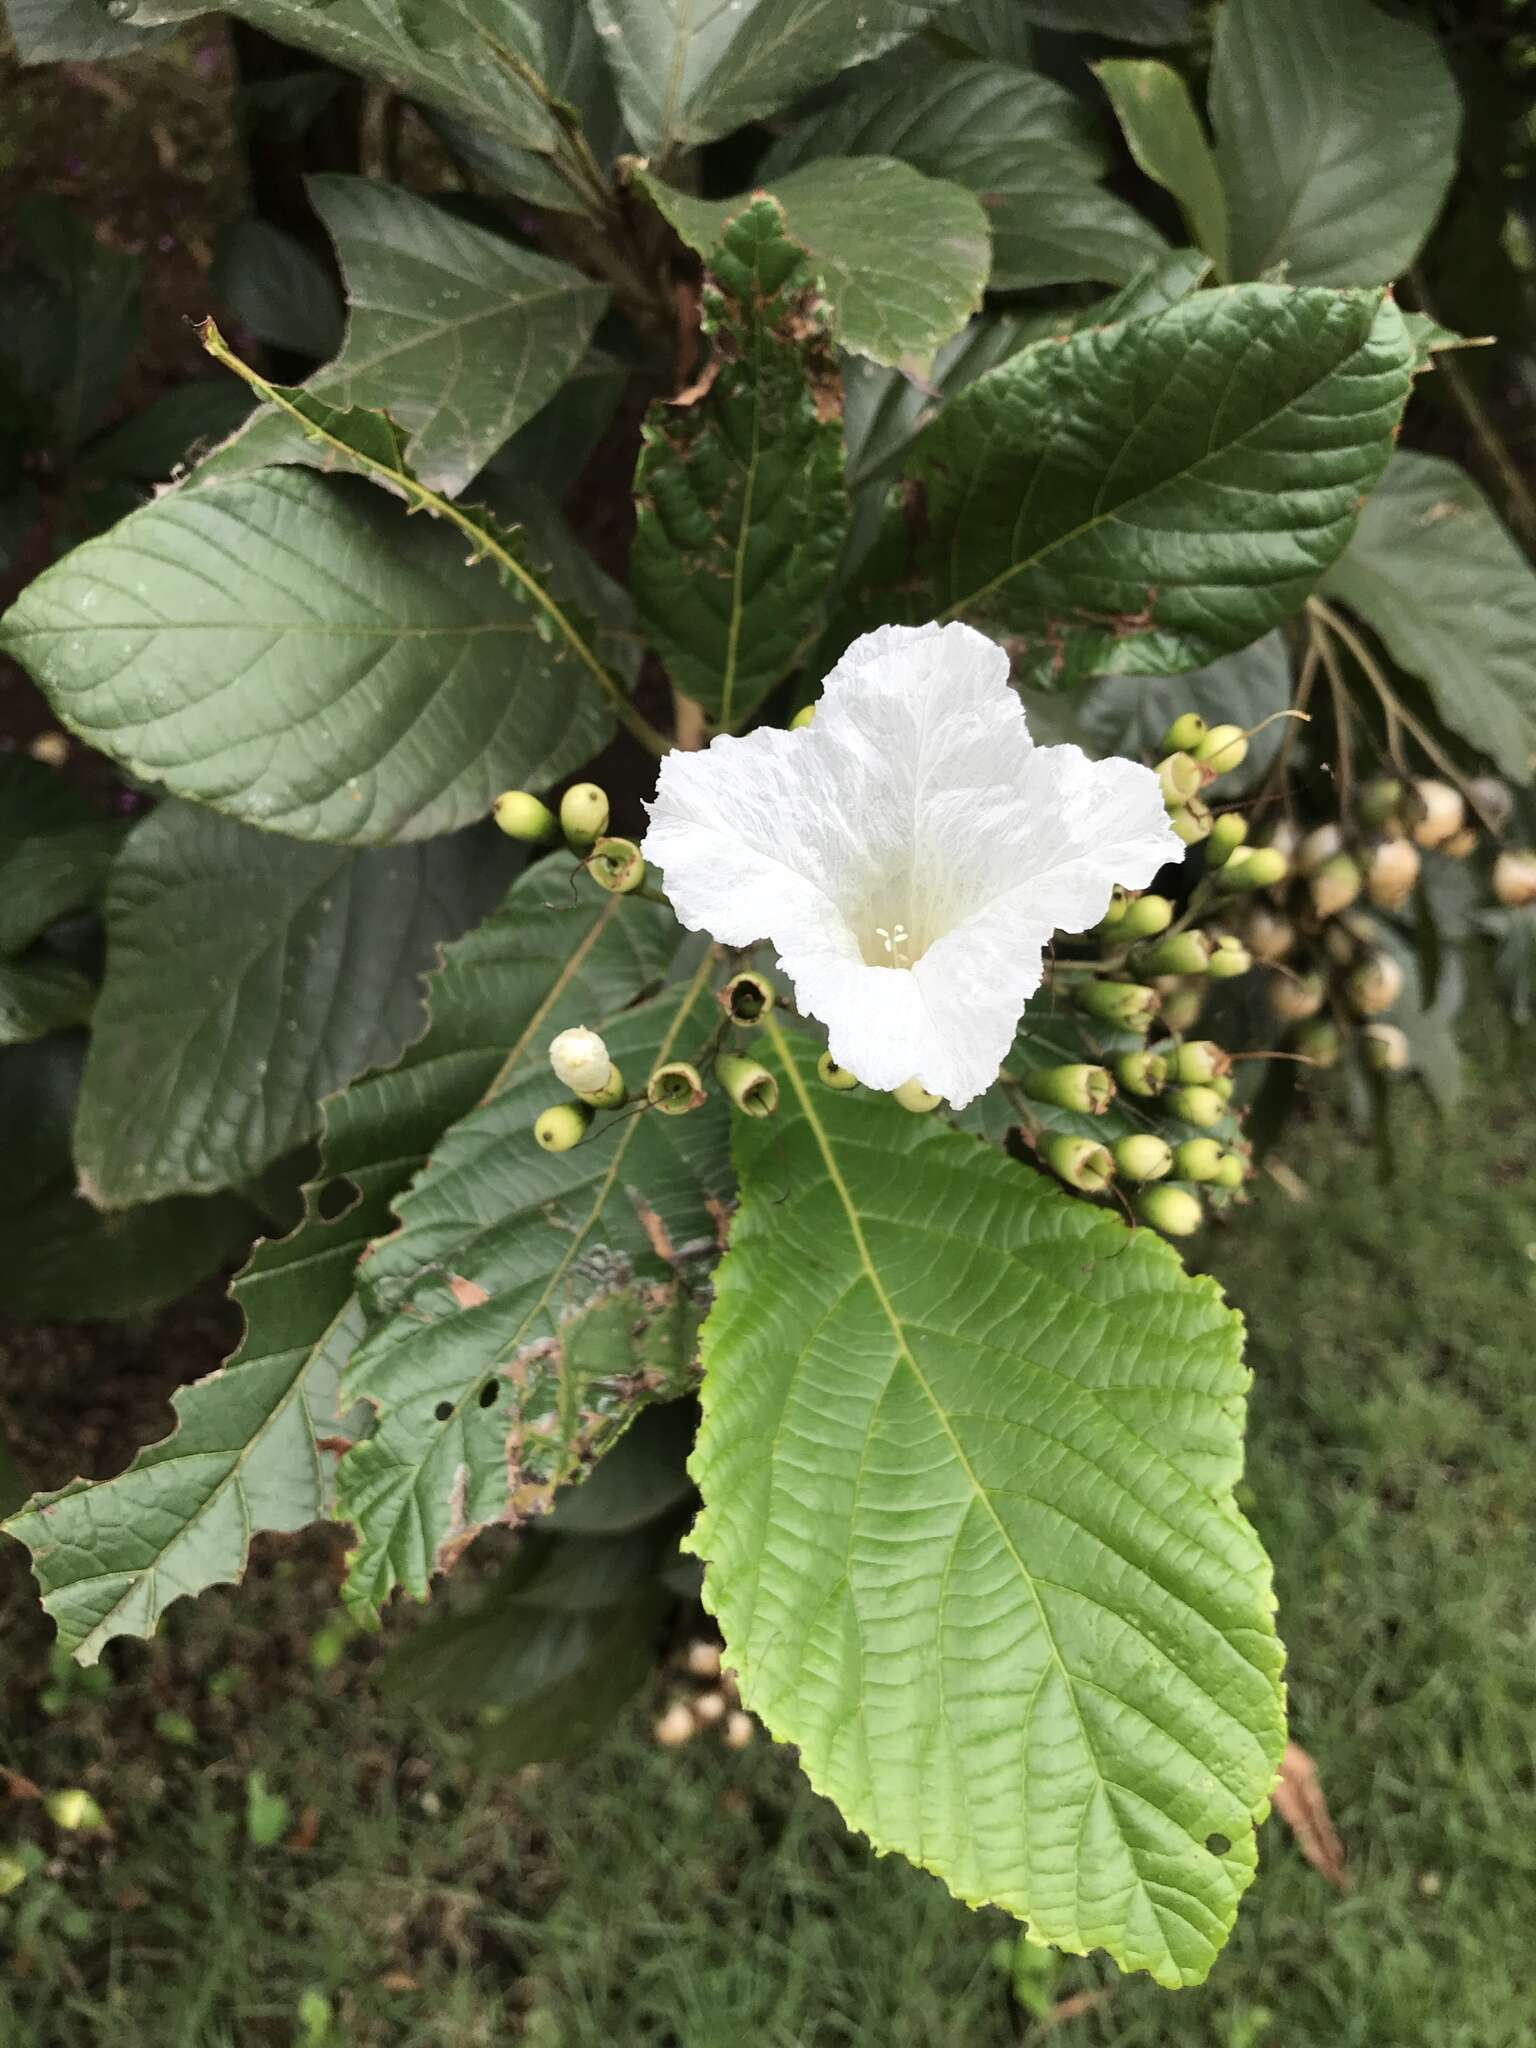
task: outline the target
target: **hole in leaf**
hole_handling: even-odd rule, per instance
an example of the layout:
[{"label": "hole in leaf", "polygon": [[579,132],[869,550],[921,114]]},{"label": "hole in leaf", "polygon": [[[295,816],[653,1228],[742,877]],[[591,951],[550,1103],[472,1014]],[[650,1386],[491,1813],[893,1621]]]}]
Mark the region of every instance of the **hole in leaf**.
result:
[{"label": "hole in leaf", "polygon": [[488,1380],[479,1392],[479,1404],[482,1409],[488,1409],[494,1405],[498,1397],[498,1385],[496,1381]]},{"label": "hole in leaf", "polygon": [[361,1191],[356,1182],[346,1175],[338,1175],[326,1183],[319,1191],[315,1199],[315,1211],[321,1221],[334,1224],[361,1200]]},{"label": "hole in leaf", "polygon": [[1205,1847],[1208,1853],[1216,1857],[1223,1857],[1230,1853],[1232,1846],[1230,1840],[1219,1832],[1214,1832],[1206,1838]]},{"label": "hole in leaf", "polygon": [[449,1400],[439,1401],[434,1410],[435,1419],[439,1421],[446,1421],[453,1414],[453,1405]]}]

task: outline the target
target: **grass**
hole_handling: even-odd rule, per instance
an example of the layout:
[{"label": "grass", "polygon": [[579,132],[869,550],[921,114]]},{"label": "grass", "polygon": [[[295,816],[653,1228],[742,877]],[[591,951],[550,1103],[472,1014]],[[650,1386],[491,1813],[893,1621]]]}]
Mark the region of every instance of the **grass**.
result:
[{"label": "grass", "polygon": [[[377,1698],[375,1649],[338,1628],[331,1548],[313,1537],[270,1558],[250,1586],[176,1609],[162,1643],[115,1647],[105,1682],[63,1672],[38,1688],[44,1638],[13,1556],[6,1555],[8,1766],[49,1788],[86,1785],[108,1813],[110,1835],[60,1831],[26,1798],[0,1809],[0,1834],[30,1846],[31,1874],[0,1906],[0,1940],[12,1953],[0,1994],[2,2048],[468,2048],[517,2041],[572,2048],[981,2048],[1037,2039],[994,1954],[1008,1923],[959,1909],[931,1878],[868,1854],[769,1744],[658,1749],[648,1731],[667,1684],[586,1759],[506,1781],[473,1773],[462,1737]],[[1311,1191],[1298,1203],[1276,1189],[1210,1247],[1211,1263],[1251,1319],[1254,1386],[1248,1505],[1276,1556],[1296,1736],[1318,1759],[1355,1886],[1341,1898],[1307,1868],[1277,1820],[1265,1826],[1261,1874],[1208,1986],[1173,1996],[1090,1963],[1064,1965],[1054,1994],[1107,1993],[1050,2036],[1083,2048],[1509,2048],[1530,2042],[1529,1921],[1536,1884],[1536,1687],[1532,1664],[1536,1409],[1530,1338],[1536,1280],[1536,1110],[1513,1053],[1485,1038],[1471,1049],[1482,1079],[1449,1128],[1404,1091],[1394,1117],[1400,1179],[1386,1190],[1348,1132],[1321,1112],[1293,1133],[1285,1158]]]}]

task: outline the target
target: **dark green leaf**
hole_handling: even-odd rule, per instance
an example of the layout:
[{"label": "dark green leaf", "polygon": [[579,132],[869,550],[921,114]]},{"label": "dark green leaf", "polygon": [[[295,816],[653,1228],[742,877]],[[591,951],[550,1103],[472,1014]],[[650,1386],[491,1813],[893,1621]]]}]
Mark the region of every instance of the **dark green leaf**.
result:
[{"label": "dark green leaf", "polygon": [[18,222],[22,245],[56,296],[56,309],[50,338],[49,389],[52,395],[53,435],[60,447],[73,450],[92,431],[110,404],[139,339],[141,262],[140,258],[97,241],[83,219],[63,200],[39,195],[23,205]]},{"label": "dark green leaf", "polygon": [[265,343],[318,359],[330,357],[342,343],[343,307],[332,274],[314,253],[293,236],[260,218],[246,217],[228,223],[219,234],[209,278],[210,286],[238,321]]},{"label": "dark green leaf", "polygon": [[234,380],[221,377],[195,379],[175,386],[91,442],[81,459],[92,476],[146,485],[164,481],[184,462],[191,462],[234,431],[250,410],[250,398]]},{"label": "dark green leaf", "polygon": [[21,1044],[81,1025],[89,1019],[96,997],[95,986],[81,974],[61,962],[36,954],[24,960],[0,960],[0,1047]]},{"label": "dark green leaf", "polygon": [[109,867],[127,829],[123,821],[101,819],[81,796],[54,771],[22,754],[0,754],[0,958],[21,952],[61,917],[93,905],[99,898]]},{"label": "dark green leaf", "polygon": [[1060,31],[1102,35],[1144,44],[1172,43],[1187,39],[1192,33],[1191,0],[964,0],[941,18],[943,31],[986,55],[1027,61],[1031,24]]}]

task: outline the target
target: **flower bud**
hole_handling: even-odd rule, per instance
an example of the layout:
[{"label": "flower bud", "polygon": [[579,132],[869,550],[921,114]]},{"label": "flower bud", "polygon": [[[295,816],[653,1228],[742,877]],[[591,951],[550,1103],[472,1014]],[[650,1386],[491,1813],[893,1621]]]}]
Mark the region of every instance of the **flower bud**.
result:
[{"label": "flower bud", "polygon": [[1112,1148],[1115,1167],[1125,1178],[1139,1182],[1151,1182],[1162,1178],[1170,1172],[1173,1164],[1173,1152],[1164,1139],[1152,1133],[1137,1133],[1121,1138]]},{"label": "flower bud", "polygon": [[1228,1074],[1231,1064],[1231,1056],[1217,1042],[1206,1040],[1188,1040],[1175,1047],[1168,1056],[1169,1074],[1176,1084],[1207,1084]]},{"label": "flower bud", "polygon": [[1115,938],[1131,941],[1153,937],[1165,931],[1174,919],[1174,905],[1164,896],[1147,893],[1128,902],[1115,928]]},{"label": "flower bud", "polygon": [[666,1115],[683,1115],[702,1105],[707,1098],[701,1077],[696,1067],[686,1062],[678,1061],[663,1064],[654,1070],[648,1079],[646,1093],[650,1106]]},{"label": "flower bud", "polygon": [[56,1826],[71,1832],[96,1832],[105,1829],[106,1818],[102,1808],[90,1793],[80,1787],[60,1789],[44,1799],[45,1811]]},{"label": "flower bud", "polygon": [[630,893],[644,883],[648,867],[638,847],[633,841],[618,837],[601,837],[596,842],[587,864],[594,879],[603,889],[616,894]]},{"label": "flower bud", "polygon": [[1406,1071],[1411,1064],[1411,1048],[1406,1034],[1399,1026],[1386,1022],[1376,1021],[1366,1025],[1361,1034],[1365,1056],[1371,1067],[1378,1071],[1390,1073]]},{"label": "flower bud", "polygon": [[1358,864],[1348,853],[1337,853],[1312,872],[1309,886],[1313,910],[1318,918],[1325,920],[1338,914],[1355,901],[1361,891],[1362,877]]},{"label": "flower bud", "polygon": [[1226,811],[1215,817],[1207,842],[1206,865],[1214,869],[1223,868],[1244,844],[1248,834],[1248,821],[1242,814],[1234,811]]},{"label": "flower bud", "polygon": [[1185,1140],[1176,1147],[1173,1154],[1174,1168],[1180,1179],[1196,1182],[1214,1181],[1218,1177],[1223,1153],[1221,1145],[1212,1137]]},{"label": "flower bud", "polygon": [[593,1118],[593,1107],[578,1100],[560,1103],[545,1109],[534,1122],[534,1136],[541,1148],[554,1153],[562,1153],[573,1149],[585,1135]]},{"label": "flower bud", "polygon": [[1175,719],[1164,735],[1161,744],[1164,755],[1180,752],[1193,752],[1204,738],[1208,728],[1202,715],[1194,711],[1188,711]]},{"label": "flower bud", "polygon": [[1507,907],[1520,907],[1536,902],[1536,850],[1519,848],[1503,850],[1495,859],[1492,874],[1492,887],[1498,902]]},{"label": "flower bud", "polygon": [[1465,860],[1475,852],[1479,843],[1479,836],[1475,827],[1469,825],[1446,840],[1438,850],[1443,857],[1458,860]]},{"label": "flower bud", "polygon": [[1201,974],[1208,969],[1212,948],[1211,940],[1202,929],[1193,928],[1168,935],[1146,950],[1139,958],[1137,964],[1149,973],[1178,975]]},{"label": "flower bud", "polygon": [[1115,1093],[1114,1083],[1108,1071],[1102,1066],[1079,1063],[1032,1070],[1022,1076],[1022,1088],[1032,1099],[1084,1114],[1098,1114],[1107,1109]]},{"label": "flower bud", "polygon": [[1211,725],[1192,751],[1197,761],[1214,777],[1234,771],[1247,757],[1249,746],[1247,735],[1242,728],[1232,724]]},{"label": "flower bud", "polygon": [[719,993],[718,1000],[734,1022],[741,1025],[756,1025],[773,1008],[776,993],[773,984],[766,975],[748,969],[734,976]]},{"label": "flower bud", "polygon": [[814,702],[801,707],[789,721],[789,730],[800,730],[808,727],[815,721],[817,706]]},{"label": "flower bud", "polygon": [[1342,1040],[1336,1025],[1327,1018],[1317,1017],[1303,1024],[1296,1034],[1294,1044],[1297,1054],[1316,1067],[1327,1068],[1336,1064],[1342,1051]]},{"label": "flower bud", "polygon": [[1330,821],[1311,830],[1300,840],[1295,853],[1296,866],[1305,875],[1310,875],[1344,851],[1344,840],[1341,825],[1336,821]]},{"label": "flower bud", "polygon": [[1189,752],[1181,750],[1170,753],[1158,763],[1156,771],[1165,802],[1170,809],[1181,807],[1197,796],[1205,780],[1199,764]]},{"label": "flower bud", "polygon": [[927,1114],[937,1109],[943,1098],[924,1088],[914,1076],[891,1092],[893,1100],[902,1108],[913,1114]]},{"label": "flower bud", "polygon": [[1493,832],[1502,832],[1513,812],[1514,798],[1509,786],[1498,777],[1489,775],[1475,778],[1469,783],[1468,788],[1480,814]]},{"label": "flower bud", "polygon": [[1212,829],[1212,814],[1207,806],[1197,798],[1192,798],[1183,806],[1170,812],[1169,823],[1176,836],[1187,846],[1198,844],[1208,837]]},{"label": "flower bud", "polygon": [[568,845],[575,851],[586,852],[607,831],[610,814],[609,800],[605,791],[593,782],[583,782],[574,785],[565,792],[560,802],[559,823]]},{"label": "flower bud", "polygon": [[745,1115],[754,1118],[770,1117],[778,1107],[778,1084],[771,1072],[758,1061],[744,1056],[722,1054],[715,1061],[715,1072],[721,1086],[734,1106]]},{"label": "flower bud", "polygon": [[1246,974],[1251,968],[1253,963],[1251,954],[1238,936],[1232,933],[1216,934],[1207,971],[1211,978],[1218,980],[1233,978]]},{"label": "flower bud", "polygon": [[1163,1184],[1140,1191],[1133,1200],[1134,1211],[1142,1222],[1170,1236],[1189,1236],[1198,1230],[1204,1217],[1199,1198],[1188,1189],[1170,1184]]},{"label": "flower bud", "polygon": [[1221,1121],[1226,1112],[1226,1107],[1220,1095],[1211,1086],[1182,1086],[1172,1090],[1166,1099],[1170,1113],[1184,1121],[1206,1129]]},{"label": "flower bud", "polygon": [[1161,1009],[1162,1022],[1170,1033],[1180,1033],[1192,1029],[1198,1018],[1204,1002],[1204,991],[1199,981],[1184,982],[1172,995],[1164,999]]},{"label": "flower bud", "polygon": [[499,829],[508,836],[525,843],[538,845],[551,842],[558,837],[559,827],[555,814],[539,799],[527,791],[505,791],[495,799],[494,818]]},{"label": "flower bud", "polygon": [[612,1062],[605,1043],[599,1034],[585,1027],[570,1027],[557,1034],[549,1048],[550,1065],[557,1079],[567,1088],[580,1096],[600,1092],[607,1086],[612,1069]]},{"label": "flower bud", "polygon": [[1316,1016],[1323,1007],[1326,1000],[1326,987],[1321,975],[1313,970],[1299,976],[1283,975],[1272,977],[1268,992],[1269,1002],[1277,1017],[1287,1021],[1299,1022]]},{"label": "flower bud", "polygon": [[1352,1007],[1363,1016],[1375,1016],[1389,1009],[1402,994],[1405,983],[1404,972],[1395,955],[1378,949],[1370,954],[1353,969],[1346,980],[1346,991]]},{"label": "flower bud", "polygon": [[1273,846],[1241,847],[1220,871],[1218,879],[1224,887],[1247,891],[1255,891],[1276,886],[1285,879],[1289,871],[1289,864],[1283,852]]},{"label": "flower bud", "polygon": [[1427,850],[1440,847],[1460,831],[1465,821],[1465,805],[1459,791],[1449,784],[1435,779],[1423,779],[1413,785],[1415,817],[1411,836],[1419,846]]},{"label": "flower bud", "polygon": [[1421,870],[1421,856],[1411,841],[1405,838],[1394,838],[1382,841],[1372,848],[1366,859],[1365,884],[1369,900],[1378,908],[1393,910],[1400,908],[1412,893]]},{"label": "flower bud", "polygon": [[1255,959],[1268,963],[1284,958],[1293,950],[1296,942],[1296,929],[1289,919],[1262,906],[1256,906],[1247,918],[1244,935],[1249,951]]},{"label": "flower bud", "polygon": [[1398,820],[1406,793],[1403,783],[1395,778],[1379,777],[1361,783],[1357,798],[1357,813],[1363,824],[1374,830],[1384,830]]},{"label": "flower bud", "polygon": [[1067,1185],[1086,1193],[1098,1193],[1108,1186],[1114,1175],[1114,1161],[1107,1147],[1093,1140],[1061,1134],[1049,1138],[1044,1148],[1044,1155],[1051,1168]]},{"label": "flower bud", "polygon": [[1146,1098],[1154,1097],[1159,1093],[1167,1076],[1167,1060],[1160,1054],[1144,1050],[1121,1054],[1113,1061],[1113,1071],[1118,1085],[1129,1093]]},{"label": "flower bud", "polygon": [[824,1051],[818,1058],[816,1071],[820,1080],[829,1088],[841,1092],[852,1090],[860,1085],[856,1076],[833,1061],[829,1052]]},{"label": "flower bud", "polygon": [[1247,1161],[1240,1152],[1228,1151],[1223,1153],[1214,1178],[1215,1185],[1229,1191],[1234,1191],[1242,1187],[1248,1177]]},{"label": "flower bud", "polygon": [[1157,992],[1140,984],[1083,978],[1073,989],[1073,999],[1080,1009],[1104,1022],[1125,1030],[1146,1033],[1159,1006]]}]

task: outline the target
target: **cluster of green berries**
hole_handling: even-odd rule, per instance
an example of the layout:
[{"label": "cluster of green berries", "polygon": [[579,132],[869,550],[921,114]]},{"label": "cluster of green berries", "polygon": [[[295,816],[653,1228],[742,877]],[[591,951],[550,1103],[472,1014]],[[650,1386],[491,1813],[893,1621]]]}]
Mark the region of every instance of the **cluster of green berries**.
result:
[{"label": "cluster of green berries", "polygon": [[648,868],[638,845],[630,839],[609,835],[610,805],[606,792],[592,782],[581,782],[564,791],[557,813],[528,791],[504,791],[496,800],[493,814],[500,829],[510,837],[534,847],[550,846],[562,840],[580,859],[598,885],[615,894],[627,894],[643,886]]}]

